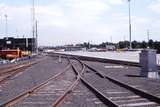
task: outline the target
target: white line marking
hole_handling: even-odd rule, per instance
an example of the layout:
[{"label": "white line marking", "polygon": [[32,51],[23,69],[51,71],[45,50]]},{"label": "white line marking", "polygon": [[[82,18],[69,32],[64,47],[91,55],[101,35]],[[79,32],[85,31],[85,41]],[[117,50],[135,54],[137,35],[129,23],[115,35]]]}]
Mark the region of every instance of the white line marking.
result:
[{"label": "white line marking", "polygon": [[119,68],[123,69],[125,67],[123,66],[105,66],[106,69],[111,68],[119,69]]},{"label": "white line marking", "polygon": [[21,104],[48,104],[48,102],[24,102]]},{"label": "white line marking", "polygon": [[98,105],[98,104],[102,104],[103,103],[99,101],[95,101],[97,102],[93,102]]},{"label": "white line marking", "polygon": [[146,99],[142,98],[138,98],[140,99],[135,99],[125,100],[121,100],[115,101],[116,103],[123,102],[129,102],[140,101],[144,101]]},{"label": "white line marking", "polygon": [[110,97],[110,99],[120,99],[127,98],[125,99],[134,98],[139,98],[139,96],[123,96],[121,97]]},{"label": "white line marking", "polygon": [[153,102],[142,102],[144,103],[140,102],[142,103],[136,103],[132,104],[134,103],[128,104],[124,104],[120,106],[122,106],[133,107],[134,105],[134,107],[139,106],[152,105],[157,103]]},{"label": "white line marking", "polygon": [[127,93],[129,92],[105,92],[108,94],[120,94]]}]

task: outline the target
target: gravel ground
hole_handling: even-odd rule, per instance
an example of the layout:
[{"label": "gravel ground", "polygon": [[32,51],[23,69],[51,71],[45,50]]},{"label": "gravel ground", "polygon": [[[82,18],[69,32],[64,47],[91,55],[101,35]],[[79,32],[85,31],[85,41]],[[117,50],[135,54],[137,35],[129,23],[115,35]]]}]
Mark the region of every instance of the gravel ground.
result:
[{"label": "gravel ground", "polygon": [[144,104],[138,107],[144,107],[148,106],[152,107],[156,107],[158,106],[157,104],[146,99],[139,96],[138,96],[132,92],[124,88],[117,85],[106,79],[100,77],[91,71],[89,70],[86,71],[90,71],[85,75],[85,79],[95,87],[106,96],[109,98],[115,103],[120,106],[122,106],[126,107],[131,104],[134,104],[138,105],[143,103]]},{"label": "gravel ground", "polygon": [[141,89],[154,95],[160,97],[160,80],[158,79],[152,79],[141,77],[139,76],[140,72],[140,68],[136,67],[127,66],[112,64],[107,63],[93,62],[89,62],[85,61],[85,63],[86,63],[93,67],[97,70],[103,73],[119,80],[134,87]]},{"label": "gravel ground", "polygon": [[67,71],[64,74],[60,76],[60,78],[55,79],[51,81],[43,88],[39,90],[35,93],[26,98],[22,101],[14,106],[15,107],[52,107],[54,103],[67,89],[75,80],[75,76],[72,70],[71,69]]},{"label": "gravel ground", "polygon": [[44,56],[44,60],[33,66],[27,69],[21,74],[20,74],[8,81],[3,84],[0,85],[0,105],[12,98],[18,95],[23,92],[25,92],[25,90],[29,89],[34,86],[46,80],[50,77],[51,77],[56,74],[62,71],[66,66],[68,62],[66,59],[62,59],[62,63],[59,63],[57,59],[58,58]]},{"label": "gravel ground", "polygon": [[33,58],[20,61],[14,62],[15,63],[4,64],[0,64],[0,72],[2,70],[11,68],[15,66],[23,64],[29,62],[37,60],[42,58],[42,56],[38,56],[34,58]]},{"label": "gravel ground", "polygon": [[77,71],[81,73],[82,69],[83,69],[79,62],[76,60],[71,60],[71,62]]},{"label": "gravel ground", "polygon": [[66,99],[64,102],[63,107],[108,107],[98,99],[92,92],[81,83],[73,90],[73,91]]}]

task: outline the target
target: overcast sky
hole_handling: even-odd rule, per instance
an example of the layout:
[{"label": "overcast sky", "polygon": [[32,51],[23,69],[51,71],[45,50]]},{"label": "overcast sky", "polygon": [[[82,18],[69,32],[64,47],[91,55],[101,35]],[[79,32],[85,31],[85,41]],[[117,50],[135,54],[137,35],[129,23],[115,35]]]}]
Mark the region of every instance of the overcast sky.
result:
[{"label": "overcast sky", "polygon": [[[90,41],[92,43],[99,43],[109,41],[111,41],[111,36],[114,43],[121,40],[129,40],[128,31],[128,5],[127,0],[35,0],[36,13],[36,17],[39,22],[38,30],[39,38],[39,45],[61,45],[75,43],[81,43]],[[151,30],[150,31],[150,38],[160,41],[160,0],[131,0],[132,29],[132,40],[147,40],[147,29]],[[4,15],[7,14],[8,16],[8,35],[15,37],[23,37],[24,34],[26,38],[27,37],[32,37],[31,28],[31,12],[32,0],[0,0],[0,33],[1,39],[5,34],[5,20]]]}]

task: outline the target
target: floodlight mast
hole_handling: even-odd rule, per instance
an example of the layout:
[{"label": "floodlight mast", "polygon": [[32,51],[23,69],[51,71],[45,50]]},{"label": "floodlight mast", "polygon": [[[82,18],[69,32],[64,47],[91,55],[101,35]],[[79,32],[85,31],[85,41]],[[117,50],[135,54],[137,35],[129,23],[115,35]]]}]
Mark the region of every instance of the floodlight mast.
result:
[{"label": "floodlight mast", "polygon": [[32,34],[33,38],[32,43],[32,51],[34,54],[35,51],[35,46],[36,48],[35,44],[36,46],[35,40],[36,42],[35,37],[35,0],[32,0]]},{"label": "floodlight mast", "polygon": [[128,10],[129,14],[129,35],[130,47],[128,48],[132,49],[132,38],[131,35],[132,37],[131,28],[132,30],[131,23],[131,11],[130,6],[131,8],[130,4],[131,0],[128,0],[128,8],[129,12]]},{"label": "floodlight mast", "polygon": [[36,30],[35,28],[36,32],[36,34],[35,37],[36,35],[35,39],[36,51],[37,54],[38,52],[38,21],[36,19]]},{"label": "floodlight mast", "polygon": [[7,14],[3,15],[5,16],[6,23],[5,24],[5,36],[8,37],[8,15]]}]

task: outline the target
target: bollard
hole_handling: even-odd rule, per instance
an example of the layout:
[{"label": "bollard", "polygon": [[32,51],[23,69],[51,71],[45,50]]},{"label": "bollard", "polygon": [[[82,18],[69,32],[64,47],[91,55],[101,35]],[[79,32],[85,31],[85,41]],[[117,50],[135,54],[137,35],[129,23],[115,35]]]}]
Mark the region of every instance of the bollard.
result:
[{"label": "bollard", "polygon": [[158,58],[158,65],[160,65],[160,60]]},{"label": "bollard", "polygon": [[59,55],[59,63],[62,63],[61,55]]},{"label": "bollard", "polygon": [[157,62],[156,57],[156,50],[152,49],[145,49],[141,51],[140,56],[140,60],[141,70],[140,75],[145,77],[152,78],[158,78],[158,74],[157,65],[156,60]]}]

